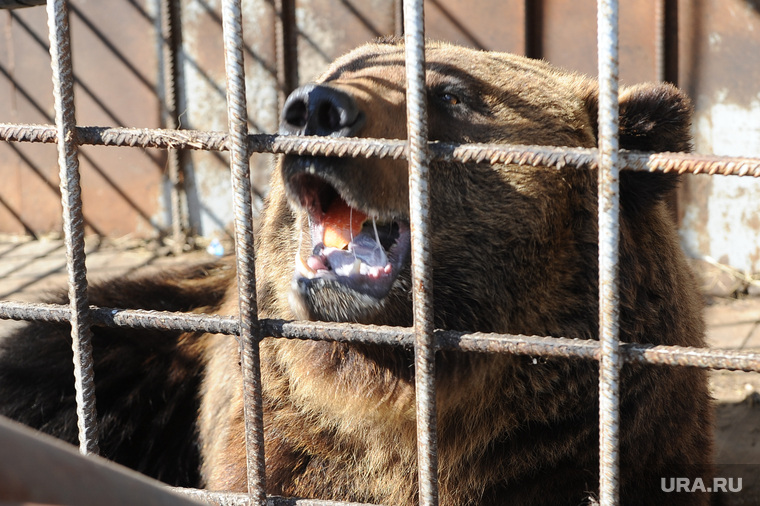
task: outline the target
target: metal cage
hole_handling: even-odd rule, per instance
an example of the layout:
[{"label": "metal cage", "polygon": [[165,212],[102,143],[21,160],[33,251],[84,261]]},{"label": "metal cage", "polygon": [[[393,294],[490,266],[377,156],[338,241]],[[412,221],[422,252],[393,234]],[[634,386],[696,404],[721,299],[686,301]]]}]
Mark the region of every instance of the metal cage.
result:
[{"label": "metal cage", "polygon": [[[249,134],[247,125],[240,0],[223,0],[223,24],[229,129],[227,133],[170,129],[101,128],[75,124],[71,60],[66,0],[47,1],[55,99],[56,125],[0,124],[0,139],[5,141],[58,143],[70,306],[0,301],[0,319],[70,322],[72,328],[81,454],[98,453],[90,325],[212,332],[239,336],[242,344],[249,495],[185,491],[188,495],[221,504],[254,503],[296,504],[265,496],[262,412],[258,344],[262,337],[333,340],[414,346],[415,357],[420,505],[430,506],[438,504],[434,356],[437,349],[570,357],[599,361],[600,467],[600,505],[612,505],[618,502],[619,371],[623,363],[645,363],[760,372],[760,354],[727,350],[621,343],[618,338],[617,250],[618,246],[619,170],[634,170],[760,177],[760,159],[691,155],[623,152],[618,149],[618,0],[598,0],[599,97],[599,150],[494,145],[428,144],[424,84],[423,0],[403,1],[406,54],[408,139],[404,141],[376,139],[335,139]],[[532,336],[435,331],[432,322],[430,248],[426,240],[428,212],[427,167],[431,159],[555,167],[573,167],[578,170],[599,169],[599,263],[600,341]],[[408,160],[412,238],[414,328],[398,328],[340,324],[286,322],[257,319],[249,158],[253,152],[290,153],[350,157],[381,157]],[[91,307],[88,302],[84,247],[84,228],[78,166],[78,146],[83,144],[229,151],[233,187],[240,318]],[[43,2],[5,1],[0,7]],[[278,31],[280,38],[287,38],[282,14]],[[328,504],[317,500],[297,504]],[[286,65],[277,65],[282,74]]]}]

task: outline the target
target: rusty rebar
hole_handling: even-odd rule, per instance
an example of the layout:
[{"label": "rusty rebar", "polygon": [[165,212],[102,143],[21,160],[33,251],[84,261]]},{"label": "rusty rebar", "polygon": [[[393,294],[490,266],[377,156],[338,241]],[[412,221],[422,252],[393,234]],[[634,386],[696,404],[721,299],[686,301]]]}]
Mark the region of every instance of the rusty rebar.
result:
[{"label": "rusty rebar", "polygon": [[414,358],[418,471],[418,501],[421,506],[438,506],[438,469],[435,358],[433,308],[432,258],[428,232],[430,219],[428,126],[426,109],[424,15],[423,0],[404,0],[404,21],[406,84],[406,118],[408,141],[409,183],[409,210],[410,216],[412,287],[415,343]]},{"label": "rusty rebar", "polygon": [[[164,116],[166,125],[169,130],[176,131],[179,127],[179,67],[177,51],[180,44],[179,36],[180,32],[179,27],[181,23],[177,0],[161,0],[159,8],[160,12],[162,39],[164,110]],[[183,204],[186,200],[184,196],[184,171],[182,163],[182,153],[180,149],[172,148],[167,148],[167,178],[170,184],[170,211],[173,243],[172,247],[175,254],[179,254],[183,252],[186,241],[185,232],[185,214]]]},{"label": "rusty rebar", "polygon": [[[599,360],[599,341],[567,338],[435,330],[435,349],[465,352],[494,353],[507,353],[522,355]],[[414,333],[412,328],[352,324],[261,319],[260,324],[262,336],[277,338],[332,341],[397,346],[412,349],[414,344]],[[97,326],[235,335],[240,334],[238,317],[218,315],[96,307],[91,306],[92,323]],[[727,349],[621,343],[621,353],[626,363],[696,367],[706,369],[735,370],[760,373],[760,353]],[[71,319],[71,308],[67,305],[5,301],[0,301],[0,319],[65,323]]]},{"label": "rusty rebar", "polygon": [[94,377],[85,258],[84,229],[79,169],[74,102],[73,78],[67,5],[65,0],[49,0],[47,6],[58,150],[58,157],[63,213],[63,226],[66,250],[69,300],[71,309],[70,321],[74,359],[74,369],[80,452],[84,454],[98,453],[97,422],[94,393]]},{"label": "rusty rebar", "polygon": [[[210,504],[218,506],[248,506],[250,503],[250,498],[247,494],[226,492],[220,492],[197,489],[191,489],[174,487],[172,490],[183,495],[202,501],[206,504]],[[363,503],[331,501],[330,500],[308,499],[289,498],[277,496],[268,496],[266,502],[266,506],[380,506]]]},{"label": "rusty rebar", "polygon": [[678,42],[679,36],[678,13],[678,0],[655,0],[655,36],[654,40],[655,52],[655,80],[662,82],[670,82],[678,87]]},{"label": "rusty rebar", "polygon": [[[500,144],[473,144],[432,142],[428,144],[431,160],[440,161],[470,162],[597,170],[598,166],[598,150],[592,149]],[[268,134],[248,134],[249,153],[268,153],[363,158],[379,158],[406,159],[406,142],[401,140],[360,138],[335,138],[300,136],[283,136]],[[150,148],[167,148],[218,151],[229,150],[227,133],[206,131],[95,127],[76,127],[78,144]],[[620,150],[620,169],[653,172],[669,172],[731,176],[760,177],[760,158],[723,156],[687,153],[655,153]],[[15,142],[30,142],[57,143],[55,126],[46,125],[11,124],[0,123],[0,140]]]},{"label": "rusty rebar", "polygon": [[298,58],[297,53],[298,47],[296,34],[297,30],[295,20],[295,6],[293,0],[273,0],[275,23],[275,44],[278,102],[278,114],[282,112],[286,99],[298,85]]},{"label": "rusty rebar", "polygon": [[266,504],[262,387],[261,386],[259,344],[261,338],[256,297],[254,243],[252,223],[253,211],[252,205],[248,141],[247,110],[244,64],[241,0],[222,0],[223,30],[227,87],[227,97],[230,161],[233,193],[240,328],[241,366],[242,370],[248,491],[255,504]]},{"label": "rusty rebar", "polygon": [[598,202],[599,316],[600,365],[599,370],[599,502],[601,506],[613,506],[619,503],[619,439],[620,401],[619,397],[621,357],[619,350],[619,300],[618,269],[620,192],[619,183],[619,131],[618,76],[619,72],[618,55],[618,0],[599,0],[597,4],[598,23],[599,139]]}]

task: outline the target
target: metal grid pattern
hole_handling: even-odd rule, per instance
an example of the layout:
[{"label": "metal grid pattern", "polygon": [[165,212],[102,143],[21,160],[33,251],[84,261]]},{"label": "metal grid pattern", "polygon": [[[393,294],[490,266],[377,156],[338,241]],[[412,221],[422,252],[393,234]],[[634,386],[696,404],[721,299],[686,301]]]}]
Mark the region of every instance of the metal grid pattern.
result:
[{"label": "metal grid pattern", "polygon": [[[474,145],[428,144],[424,91],[424,37],[422,0],[404,0],[404,28],[406,43],[408,140],[297,138],[247,134],[240,0],[223,0],[223,17],[229,133],[189,131],[83,127],[75,125],[66,0],[47,1],[56,109],[56,126],[0,124],[0,139],[7,141],[58,143],[71,305],[67,306],[0,301],[0,318],[71,322],[74,346],[81,453],[97,453],[90,333],[91,324],[223,333],[238,336],[242,346],[249,495],[188,491],[192,495],[222,504],[337,504],[325,501],[296,501],[265,497],[262,415],[258,346],[261,336],[377,343],[414,348],[416,371],[420,505],[438,504],[435,417],[434,356],[436,349],[573,357],[600,361],[600,504],[616,505],[618,493],[618,375],[622,363],[662,364],[760,372],[760,356],[753,353],[672,346],[652,346],[618,342],[617,249],[618,179],[619,169],[749,176],[760,177],[760,159],[621,152],[618,148],[617,110],[618,66],[617,0],[598,0],[600,108],[600,150]],[[433,159],[599,169],[600,341],[530,336],[437,331],[432,326],[430,248],[425,239],[428,208],[427,165]],[[315,154],[342,156],[406,158],[409,162],[413,263],[414,325],[413,329],[345,324],[303,323],[257,319],[249,158],[252,152]],[[77,145],[92,144],[229,151],[233,184],[240,308],[240,318],[162,312],[89,307],[83,241],[82,201],[79,191]],[[281,73],[288,64],[280,62]]]}]

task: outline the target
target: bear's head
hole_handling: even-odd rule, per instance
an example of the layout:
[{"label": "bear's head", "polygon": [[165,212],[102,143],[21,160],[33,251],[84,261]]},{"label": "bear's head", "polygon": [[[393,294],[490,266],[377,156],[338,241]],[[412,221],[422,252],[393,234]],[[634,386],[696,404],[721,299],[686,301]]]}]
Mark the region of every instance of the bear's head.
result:
[{"label": "bear's head", "polygon": [[[596,173],[585,170],[432,161],[430,168],[431,224],[428,232],[433,258],[435,324],[438,328],[592,337],[596,326]],[[283,157],[274,181],[260,247],[265,249],[262,307],[272,315],[302,319],[400,325],[411,325],[410,228],[406,161],[289,155]],[[429,41],[426,50],[429,139],[435,141],[593,147],[597,146],[597,86],[594,80],[555,68],[544,62],[508,54],[480,51]],[[399,139],[406,138],[404,46],[399,40],[365,45],[336,60],[318,80],[293,92],[284,106],[280,134]],[[651,84],[622,89],[620,96],[621,148],[640,150],[681,151],[689,150],[689,101],[672,86]],[[672,243],[672,227],[662,198],[675,186],[675,175],[625,172],[622,177],[623,249],[629,233],[628,221],[647,222],[653,234],[666,234]]]}]

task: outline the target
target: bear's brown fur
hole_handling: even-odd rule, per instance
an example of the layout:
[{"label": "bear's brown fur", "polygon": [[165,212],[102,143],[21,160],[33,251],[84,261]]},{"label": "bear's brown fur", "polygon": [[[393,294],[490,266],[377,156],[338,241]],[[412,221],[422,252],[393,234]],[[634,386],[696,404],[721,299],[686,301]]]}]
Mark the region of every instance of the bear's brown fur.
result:
[{"label": "bear's brown fur", "polygon": [[[432,162],[430,176],[435,327],[447,329],[594,339],[598,338],[596,174],[586,170]],[[438,351],[437,370],[440,501],[441,505],[578,505],[594,498],[598,485],[598,366],[585,360]],[[409,326],[412,322],[408,246],[408,192],[406,163],[382,159],[323,158],[284,156],[274,177],[257,248],[258,299],[261,318],[305,319]],[[416,502],[416,468],[414,384],[410,349],[318,341],[264,339],[261,352],[268,494],[404,505]],[[103,454],[173,484],[232,490],[246,490],[241,381],[237,343],[229,336],[95,329],[96,386]],[[432,42],[427,44],[427,82],[431,140],[596,147],[596,83],[535,60]],[[711,466],[711,407],[704,370],[627,364],[622,371],[620,481],[622,504],[708,504],[706,494],[662,493],[661,477],[709,478]],[[678,182],[673,174],[622,173],[620,240],[621,339],[628,342],[704,346],[701,302],[664,199]],[[393,41],[365,45],[337,60],[316,83],[295,91],[286,103],[281,129],[283,134],[405,138],[403,45]],[[71,441],[76,439],[66,328],[34,323],[0,343],[0,412]],[[135,276],[93,288],[93,304],[236,314],[237,308],[234,268],[224,262],[150,275]],[[621,91],[621,148],[659,151],[689,150],[689,100],[670,85],[639,85]],[[370,217],[361,231],[352,231],[352,256],[320,245],[332,204],[340,200]],[[386,256],[375,251],[379,239]]]}]

